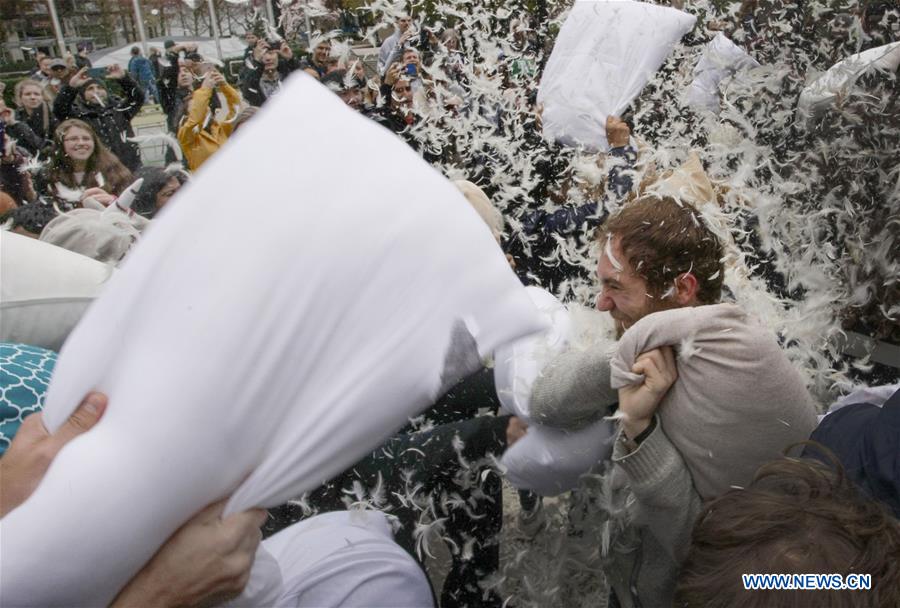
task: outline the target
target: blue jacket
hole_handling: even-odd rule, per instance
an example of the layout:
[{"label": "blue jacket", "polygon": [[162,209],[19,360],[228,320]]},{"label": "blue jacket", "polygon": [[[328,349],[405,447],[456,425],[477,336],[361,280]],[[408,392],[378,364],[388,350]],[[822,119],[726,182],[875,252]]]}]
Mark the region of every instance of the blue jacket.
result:
[{"label": "blue jacket", "polygon": [[[847,405],[824,418],[809,439],[824,445],[836,455],[848,475],[866,494],[881,502],[900,519],[900,389],[880,407],[868,403]],[[808,446],[803,450],[803,456],[810,456],[830,464],[816,447]]]},{"label": "blue jacket", "polygon": [[146,83],[154,82],[155,78],[151,62],[146,57],[140,56],[134,56],[129,60],[128,67],[128,71],[137,82],[146,85]]}]

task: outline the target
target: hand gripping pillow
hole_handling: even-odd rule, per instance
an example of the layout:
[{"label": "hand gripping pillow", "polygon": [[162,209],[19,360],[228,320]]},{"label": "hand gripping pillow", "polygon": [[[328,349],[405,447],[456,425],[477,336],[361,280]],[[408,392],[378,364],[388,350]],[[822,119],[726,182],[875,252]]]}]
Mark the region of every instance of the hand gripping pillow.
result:
[{"label": "hand gripping pillow", "polygon": [[727,76],[741,70],[755,67],[759,67],[759,63],[720,32],[707,44],[694,70],[694,78],[688,89],[685,100],[687,104],[699,108],[705,109],[717,114],[720,110],[719,92],[718,87],[720,82]]},{"label": "hand gripping pillow", "polygon": [[544,332],[519,339],[497,350],[495,354],[495,383],[498,396],[505,410],[524,419],[529,425],[528,432],[503,454],[502,461],[507,479],[518,489],[534,491],[544,496],[554,496],[576,487],[581,476],[587,473],[610,449],[609,439],[613,436],[612,425],[605,421],[598,421],[576,431],[568,431],[551,428],[535,422],[530,415],[530,397],[534,383],[548,362],[565,349],[572,336],[572,320],[566,308],[550,293],[535,287],[527,287],[528,295],[550,323],[550,328]]},{"label": "hand gripping pillow", "polygon": [[299,73],[255,119],[211,160],[146,233],[63,347],[46,402],[45,419],[51,432],[60,426],[90,389],[109,395],[109,409],[96,427],[64,447],[32,497],[2,521],[3,603],[10,605],[105,605],[179,525],[207,504],[230,495],[225,515],[252,507],[273,507],[323,483],[368,453],[502,344],[545,327],[486,226],[456,188],[392,133],[350,109],[312,78]]},{"label": "hand gripping pillow", "polygon": [[637,96],[662,64],[683,35],[692,29],[696,17],[674,9],[630,0],[577,0],[558,36],[542,77],[537,100],[543,105],[543,131],[547,139],[571,146],[581,145],[591,149],[608,150],[605,129],[606,118],[611,115],[620,116]]},{"label": "hand gripping pillow", "polygon": [[0,341],[27,344],[58,351],[72,330],[113,273],[113,267],[53,245],[7,231],[1,231],[0,237]]},{"label": "hand gripping pillow", "polygon": [[658,414],[667,435],[681,454],[692,476],[695,487],[703,500],[715,497],[732,487],[748,485],[759,466],[782,455],[783,450],[795,442],[806,440],[816,424],[816,408],[798,372],[785,356],[772,333],[732,303],[675,309],[651,314],[641,319],[625,332],[611,363],[611,385],[615,388],[641,383],[644,377],[630,372],[636,358],[642,353],[665,345],[673,346],[677,352],[678,377],[659,405]]},{"label": "hand gripping pillow", "polygon": [[826,108],[840,95],[845,94],[855,83],[860,76],[872,69],[878,69],[890,72],[896,71],[900,62],[900,42],[895,42],[867,50],[849,57],[837,63],[801,92],[798,104],[800,110],[813,116],[820,113]]}]

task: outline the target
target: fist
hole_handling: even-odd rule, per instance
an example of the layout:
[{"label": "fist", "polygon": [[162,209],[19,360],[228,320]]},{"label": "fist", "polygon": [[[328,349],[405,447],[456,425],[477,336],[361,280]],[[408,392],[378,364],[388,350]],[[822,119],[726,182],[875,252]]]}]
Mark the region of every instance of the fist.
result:
[{"label": "fist", "polygon": [[624,121],[617,117],[613,116],[608,116],[606,123],[606,127],[607,139],[611,148],[623,147],[629,144],[630,133],[630,129]]}]

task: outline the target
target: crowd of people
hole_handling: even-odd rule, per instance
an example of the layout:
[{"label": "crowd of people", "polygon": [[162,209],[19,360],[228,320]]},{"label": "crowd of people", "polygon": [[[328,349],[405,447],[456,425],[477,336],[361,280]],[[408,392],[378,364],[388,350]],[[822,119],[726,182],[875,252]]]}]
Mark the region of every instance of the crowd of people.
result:
[{"label": "crowd of people", "polygon": [[[790,134],[754,104],[754,95],[786,98],[799,86],[798,59],[780,56],[778,24],[801,23],[806,46],[819,26],[786,2],[743,1],[738,11],[702,5],[699,25],[625,116],[608,116],[603,124],[609,149],[602,155],[546,141],[538,86],[552,40],[548,15],[466,16],[439,4],[435,13],[390,12],[391,33],[381,41],[375,62],[357,55],[343,33],[315,34],[303,55],[271,27],[251,28],[240,72],[232,82],[194,46],[168,41],[147,59],[135,46],[129,66],[94,69],[82,50],[64,59],[38,56],[36,70],[14,86],[15,109],[0,105],[0,220],[4,228],[118,266],[178,191],[299,71],[318,81],[349,107],[403,138],[419,155],[453,181],[494,235],[522,283],[553,293],[569,309],[572,323],[604,326],[607,336],[547,355],[528,393],[529,411],[511,411],[489,365],[453,388],[420,417],[354,466],[298,499],[266,513],[257,509],[220,519],[224,503],[209,506],[179,529],[128,584],[112,604],[214,605],[237,595],[248,585],[261,528],[282,557],[291,548],[284,534],[317,526],[348,538],[350,524],[334,515],[363,502],[397,521],[392,533],[373,522],[361,543],[374,549],[341,555],[339,546],[306,567],[290,606],[440,606],[575,605],[564,561],[546,568],[557,576],[556,588],[510,590],[501,560],[505,507],[528,542],[551,529],[539,483],[517,483],[517,504],[503,506],[504,454],[542,432],[593,438],[601,455],[580,472],[575,487],[560,487],[570,499],[564,530],[556,530],[566,543],[590,546],[609,606],[900,606],[900,383],[890,371],[831,405],[818,388],[847,372],[847,361],[802,361],[803,331],[758,321],[757,301],[737,284],[798,304],[797,309],[816,317],[804,296],[816,286],[794,275],[821,260],[814,251],[780,251],[762,242],[779,233],[783,250],[805,234],[811,246],[841,231],[842,221],[824,219],[821,229],[802,228],[796,220],[836,191],[885,220],[853,234],[871,244],[884,226],[896,225],[896,139],[884,160],[885,139],[897,134],[897,71],[860,80],[861,93],[810,126],[792,122]],[[666,107],[685,50],[705,43],[702,33],[725,31],[761,59],[785,69],[766,73],[766,88],[736,81],[717,129],[705,131],[697,115],[673,121]],[[39,403],[13,407],[3,423],[1,512],[4,517],[30,497],[56,455],[70,441],[91,430],[107,409],[106,397],[90,393],[67,424],[52,435],[41,424]],[[819,282],[848,278],[851,312],[828,317],[836,327],[859,321],[884,338],[897,337],[896,253],[859,268],[828,266]],[[3,344],[4,382],[44,394],[56,355],[35,345]],[[132,121],[148,103],[158,103],[166,121],[166,167],[144,166]],[[840,574],[844,582],[871,575],[869,588],[749,588],[742,575]],[[863,32],[850,31],[869,49],[889,42],[896,12],[870,1],[855,18]],[[663,141],[722,149],[721,162],[656,168],[665,157]],[[448,572],[437,589],[422,568],[431,530],[450,547]],[[844,124],[851,167],[827,172],[829,125]],[[854,103],[864,104],[881,136],[861,133]],[[794,195],[773,213],[764,180]],[[828,261],[860,257],[851,237]],[[824,66],[840,57],[803,47]],[[732,133],[743,128],[757,138],[749,146]],[[607,316],[584,316],[588,299]]]}]

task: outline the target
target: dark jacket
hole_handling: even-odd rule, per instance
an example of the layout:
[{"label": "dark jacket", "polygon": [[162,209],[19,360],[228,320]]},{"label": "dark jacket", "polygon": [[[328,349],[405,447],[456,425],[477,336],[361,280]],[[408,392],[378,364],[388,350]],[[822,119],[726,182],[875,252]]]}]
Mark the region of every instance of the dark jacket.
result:
[{"label": "dark jacket", "polygon": [[[823,445],[832,451],[841,463],[850,479],[870,497],[881,502],[893,512],[896,518],[900,518],[900,390],[898,390],[880,407],[869,403],[848,405],[826,416],[809,438]],[[813,446],[806,446],[802,455],[816,458],[830,465],[830,460]]]},{"label": "dark jacket", "polygon": [[[37,137],[41,139],[43,143],[39,147],[39,149],[45,150],[51,147],[55,130],[59,123],[49,105],[45,103],[30,115],[22,108],[16,109],[16,119],[22,123],[26,124]],[[35,150],[30,152],[35,155]]]},{"label": "dark jacket", "polygon": [[92,126],[99,138],[119,159],[127,167],[133,171],[141,166],[139,148],[136,143],[127,141],[127,138],[135,136],[130,122],[139,112],[145,101],[144,93],[131,77],[126,75],[119,81],[125,95],[125,99],[110,95],[105,107],[86,103],[79,94],[79,90],[66,85],[60,91],[54,103],[54,113],[60,121],[72,118],[83,120]]},{"label": "dark jacket", "polygon": [[41,152],[46,152],[48,147],[48,142],[34,133],[34,132],[26,122],[20,121],[5,126],[6,137],[15,139],[17,147],[25,150],[33,156]]},{"label": "dark jacket", "polygon": [[169,66],[161,66],[161,71],[157,83],[160,99],[160,104],[167,118],[167,128],[172,133],[176,133],[181,119],[186,112],[191,90],[178,87],[178,77],[179,71],[178,54],[168,53],[167,58],[169,62]]},{"label": "dark jacket", "polygon": [[[261,77],[263,73],[263,67],[262,63],[255,61],[252,57],[248,60],[253,67],[248,69],[243,73],[241,90],[244,100],[251,105],[259,107],[264,104],[267,98],[260,85]],[[287,59],[279,57],[277,69],[282,82],[294,71],[300,68],[300,64],[295,58]]]}]

